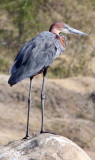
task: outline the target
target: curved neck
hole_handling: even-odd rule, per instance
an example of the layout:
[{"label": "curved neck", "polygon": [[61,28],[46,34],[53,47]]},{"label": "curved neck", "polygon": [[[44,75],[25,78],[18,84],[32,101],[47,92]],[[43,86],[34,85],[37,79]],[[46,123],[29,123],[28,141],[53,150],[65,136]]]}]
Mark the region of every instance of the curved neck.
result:
[{"label": "curved neck", "polygon": [[59,36],[60,31],[55,27],[52,28],[51,27],[49,31]]}]

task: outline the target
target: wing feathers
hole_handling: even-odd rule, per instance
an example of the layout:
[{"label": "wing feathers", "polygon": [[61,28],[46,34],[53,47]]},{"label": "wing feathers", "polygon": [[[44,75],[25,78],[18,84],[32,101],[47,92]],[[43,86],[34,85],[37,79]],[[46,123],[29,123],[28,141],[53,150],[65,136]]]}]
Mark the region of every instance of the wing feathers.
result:
[{"label": "wing feathers", "polygon": [[[42,70],[51,65],[55,57],[57,51],[57,47],[54,45],[55,41],[55,35],[49,32],[46,32],[49,34],[47,34],[43,32],[37,36],[30,41],[26,43],[25,44],[21,49],[16,58],[11,70],[11,76],[8,82],[11,85],[13,85],[24,79],[28,77],[30,77],[38,73]],[[58,42],[58,39],[57,40]]]}]

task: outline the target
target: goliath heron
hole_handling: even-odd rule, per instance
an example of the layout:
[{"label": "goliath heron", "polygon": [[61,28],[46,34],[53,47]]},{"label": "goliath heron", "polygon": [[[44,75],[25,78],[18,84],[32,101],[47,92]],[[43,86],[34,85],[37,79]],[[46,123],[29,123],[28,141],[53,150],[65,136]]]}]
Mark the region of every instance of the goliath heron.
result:
[{"label": "goliath heron", "polygon": [[61,33],[68,33],[80,35],[87,35],[87,34],[80,31],[72,28],[70,27],[66,24],[62,22],[56,22],[52,24],[49,30],[50,31],[45,31],[40,33],[32,39],[24,44],[22,48],[21,48],[14,61],[14,63],[11,69],[11,77],[10,77],[8,82],[11,86],[19,82],[24,79],[29,78],[30,78],[30,85],[28,103],[28,110],[27,123],[26,138],[29,137],[29,115],[31,104],[31,97],[32,81],[33,77],[42,72],[43,72],[43,80],[41,96],[42,115],[42,119],[41,132],[39,133],[45,133],[44,124],[44,108],[45,90],[45,81],[48,67],[53,63],[54,59],[58,57],[61,53],[62,54],[65,49],[66,45],[66,39],[64,35]]}]

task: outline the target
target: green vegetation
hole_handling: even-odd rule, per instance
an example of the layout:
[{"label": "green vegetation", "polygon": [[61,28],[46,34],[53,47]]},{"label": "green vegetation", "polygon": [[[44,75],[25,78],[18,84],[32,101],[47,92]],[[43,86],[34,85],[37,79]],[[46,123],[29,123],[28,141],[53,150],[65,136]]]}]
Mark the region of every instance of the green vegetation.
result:
[{"label": "green vegetation", "polygon": [[78,36],[70,35],[67,36],[67,46],[66,50],[59,60],[57,59],[49,70],[49,72],[48,76],[53,78],[54,77],[60,78],[72,76],[85,75],[83,76],[90,75],[95,75],[95,71],[93,71],[93,68],[89,68],[90,62],[92,62],[95,57],[94,45],[94,41],[95,35],[92,34],[95,32],[95,2],[94,0],[88,1],[90,0],[58,0],[60,1],[54,0],[19,0],[14,1],[10,0],[4,0],[0,2],[0,52],[0,73],[8,73],[11,65],[12,65],[13,61],[19,50],[24,43],[32,38],[37,34],[45,30],[48,30],[51,24],[55,21],[63,21],[68,24],[77,29],[79,29],[90,34],[89,35],[88,37],[82,37]]}]

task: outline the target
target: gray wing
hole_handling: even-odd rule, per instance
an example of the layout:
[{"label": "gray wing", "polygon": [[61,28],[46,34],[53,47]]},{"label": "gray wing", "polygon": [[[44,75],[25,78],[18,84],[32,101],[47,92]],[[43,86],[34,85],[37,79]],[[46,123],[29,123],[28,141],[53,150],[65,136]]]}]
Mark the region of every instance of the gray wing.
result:
[{"label": "gray wing", "polygon": [[24,45],[15,59],[14,65],[12,67],[11,72],[12,74],[8,82],[11,85],[15,84],[24,79],[28,77],[32,77],[34,75],[38,73],[42,70],[51,65],[53,61],[57,51],[57,47],[54,45],[55,41],[55,37],[50,35],[48,36],[41,35],[36,37],[35,38],[28,42]]}]

